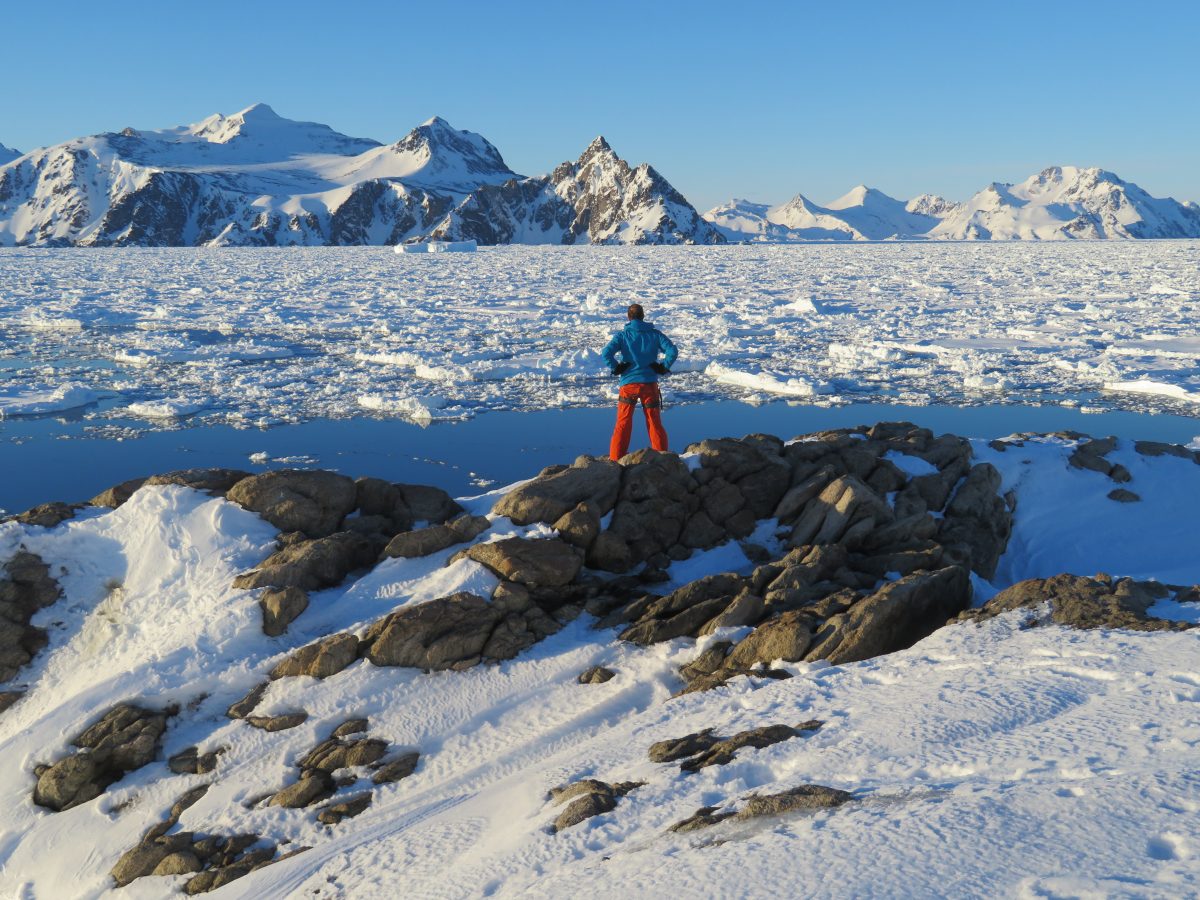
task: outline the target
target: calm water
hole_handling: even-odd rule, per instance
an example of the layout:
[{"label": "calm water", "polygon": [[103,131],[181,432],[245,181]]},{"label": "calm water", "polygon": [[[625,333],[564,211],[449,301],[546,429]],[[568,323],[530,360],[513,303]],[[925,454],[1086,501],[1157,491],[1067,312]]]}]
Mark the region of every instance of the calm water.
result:
[{"label": "calm water", "polygon": [[[145,432],[138,439],[103,439],[84,434],[84,421],[62,417],[0,420],[0,507],[13,513],[48,500],[82,501],[128,478],[184,468],[222,466],[256,471],[289,465],[279,457],[303,457],[290,465],[307,465],[398,481],[435,484],[458,496],[482,492],[489,483],[502,484],[530,476],[546,465],[569,462],[581,453],[605,454],[614,417],[610,409],[573,409],[518,413],[492,412],[468,421],[421,427],[402,421],[371,418],[315,421],[259,431],[220,426]],[[990,438],[1020,431],[1076,430],[1092,434],[1187,443],[1200,433],[1200,418],[1120,412],[1088,414],[1066,407],[1004,405],[961,407],[864,404],[825,408],[779,402],[758,406],[723,400],[668,409],[663,415],[674,448],[708,437],[764,432],[786,437],[821,429],[903,419],[943,432]],[[646,445],[645,429],[638,416],[632,448]],[[266,465],[251,463],[250,454],[266,451],[273,461]]]}]

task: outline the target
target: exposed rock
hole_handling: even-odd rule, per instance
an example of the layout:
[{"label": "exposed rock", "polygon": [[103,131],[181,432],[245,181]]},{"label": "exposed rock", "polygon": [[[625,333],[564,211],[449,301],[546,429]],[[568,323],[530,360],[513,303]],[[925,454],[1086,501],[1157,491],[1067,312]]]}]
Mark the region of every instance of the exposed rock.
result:
[{"label": "exposed rock", "polygon": [[158,839],[140,842],[121,856],[111,870],[110,873],[117,887],[124,887],[139,878],[154,874],[158,866],[168,857],[177,852],[178,840]]},{"label": "exposed rock", "polygon": [[106,490],[91,499],[88,504],[98,507],[117,508],[122,505],[141,487],[149,480],[145,477],[128,480]]},{"label": "exposed rock", "polygon": [[181,850],[169,854],[162,859],[150,874],[156,876],[171,876],[199,872],[204,866],[195,854],[187,850]]},{"label": "exposed rock", "polygon": [[1108,498],[1121,503],[1141,502],[1141,495],[1123,488],[1118,488],[1111,491],[1106,495]]},{"label": "exposed rock", "polygon": [[22,690],[8,690],[4,691],[0,691],[0,713],[2,713],[13,705],[24,696],[25,692]]},{"label": "exposed rock", "polygon": [[268,805],[292,808],[302,808],[329,797],[334,791],[333,781],[327,773],[319,770],[311,770],[305,772],[298,781],[279,791],[270,798]]},{"label": "exposed rock", "polygon": [[38,505],[11,518],[23,524],[48,528],[52,528],[64,521],[74,518],[78,509],[84,506],[78,504],[74,505],[56,501]]},{"label": "exposed rock", "polygon": [[20,550],[4,566],[5,577],[0,580],[0,681],[10,680],[45,646],[47,639],[45,631],[29,623],[36,612],[55,603],[62,594],[47,565],[37,555]]},{"label": "exposed rock", "polygon": [[1134,447],[1136,452],[1145,456],[1155,457],[1167,455],[1178,457],[1200,464],[1200,451],[1193,451],[1181,445],[1152,441],[1136,441]]},{"label": "exposed rock", "polygon": [[499,541],[473,545],[467,553],[468,557],[481,563],[503,578],[532,587],[552,587],[566,585],[574,579],[582,567],[583,561],[581,555],[576,549],[557,539],[530,539],[515,537]]},{"label": "exposed rock", "polygon": [[601,529],[601,516],[597,507],[593,504],[585,501],[577,505],[554,522],[552,527],[559,532],[561,539],[574,546],[586,550],[595,540]]},{"label": "exposed rock", "polygon": [[835,664],[858,661],[907,648],[940,627],[952,616],[970,606],[971,586],[966,570],[957,565],[930,572],[918,572],[886,585],[877,592],[857,603],[846,612],[829,619],[813,638],[813,645],[804,658],[808,661],[823,659]]},{"label": "exposed rock", "polygon": [[304,675],[323,679],[340,672],[357,659],[359,642],[357,636],[350,632],[341,632],[304,646],[298,649],[277,664],[271,671],[269,677],[273,680],[285,677],[292,677]]},{"label": "exposed rock", "polygon": [[382,762],[372,776],[372,782],[376,784],[394,783],[408,777],[415,772],[419,759],[420,754],[416,751],[409,751]]},{"label": "exposed rock", "polygon": [[355,508],[357,500],[356,484],[347,477],[328,471],[280,470],[251,476],[236,483],[226,494],[229,499],[255,512],[284,532],[300,531],[313,538],[325,537],[337,530],[343,518]]},{"label": "exposed rock", "polygon": [[483,651],[497,625],[505,616],[504,612],[477,595],[461,592],[450,596],[401,609],[372,624],[363,639],[364,656],[377,666],[407,666],[430,670],[461,668],[481,660]]},{"label": "exposed rock", "polygon": [[359,733],[365,733],[368,729],[369,721],[365,718],[354,718],[345,721],[332,732],[331,737],[336,738],[341,738],[350,736]]},{"label": "exposed rock", "polygon": [[613,670],[600,666],[593,666],[579,675],[577,679],[578,683],[583,684],[598,684],[605,683],[612,679],[616,674]]},{"label": "exposed rock", "polygon": [[263,622],[263,633],[269,636],[279,636],[286,632],[288,625],[304,612],[309,602],[307,591],[291,586],[278,589],[272,588],[265,590],[259,600]]},{"label": "exposed rock", "polygon": [[[355,480],[355,505],[360,517],[375,521],[382,520],[387,523],[384,530],[389,536],[412,529],[415,518],[405,499],[404,493],[399,486],[379,478],[363,477]],[[348,520],[345,527],[349,527],[352,520]]]},{"label": "exposed rock", "polygon": [[224,746],[200,755],[197,746],[192,746],[168,758],[168,767],[175,774],[207,774],[215,770],[217,763],[218,756],[225,751]]},{"label": "exposed rock", "polygon": [[1000,473],[991,464],[983,463],[973,467],[947,507],[939,532],[939,540],[945,545],[961,544],[967,548],[970,567],[983,578],[990,579],[994,576],[997,564],[1007,545],[1012,529],[1012,515],[998,493],[1001,483]]},{"label": "exposed rock", "polygon": [[792,523],[800,514],[808,503],[820,494],[836,476],[836,470],[830,466],[825,466],[807,477],[799,483],[789,489],[780,500],[771,515],[784,524]]},{"label": "exposed rock", "polygon": [[166,727],[167,714],[123,703],[113,708],[94,724],[71,742],[82,751],[58,761],[39,774],[33,797],[34,803],[58,811],[68,809],[94,798],[127,773],[142,767],[154,759],[158,752],[161,737]]},{"label": "exposed rock", "polygon": [[461,514],[464,509],[445,491],[434,486],[401,483],[393,486],[399,489],[404,502],[411,514],[414,521],[435,524],[443,523]]},{"label": "exposed rock", "polygon": [[960,618],[964,620],[982,621],[1009,610],[1027,608],[1035,611],[1044,604],[1049,604],[1048,621],[1060,625],[1083,629],[1106,628],[1148,631],[1184,630],[1195,626],[1190,623],[1173,621],[1150,617],[1148,609],[1167,594],[1166,588],[1156,582],[1139,582],[1129,578],[1114,579],[1101,575],[1091,578],[1062,573],[1048,579],[1032,579],[1021,582],[999,593],[980,608],[964,613]]},{"label": "exposed rock", "polygon": [[676,697],[691,693],[708,691],[724,685],[736,677],[745,676],[757,679],[784,680],[792,678],[792,674],[785,670],[764,668],[754,669],[748,669],[735,667],[724,667],[710,674],[699,675],[689,682],[684,689],[671,696]]},{"label": "exposed rock", "polygon": [[[681,772],[694,772],[707,767],[717,765],[724,765],[733,760],[738,750],[746,747],[763,748],[796,736],[803,732],[787,725],[779,724],[744,731],[727,738],[717,740],[690,758],[683,760],[680,765]],[[821,723],[815,723],[819,729]],[[805,730],[816,730],[812,728]]]},{"label": "exposed rock", "polygon": [[870,524],[863,533],[863,538],[873,527],[892,522],[895,516],[886,501],[860,480],[848,474],[833,480],[805,509],[792,531],[789,542],[794,547],[811,544],[827,544],[842,541],[848,545],[859,542],[844,541],[847,531],[858,522],[868,520]]},{"label": "exposed rock", "polygon": [[393,537],[384,550],[382,556],[392,558],[398,557],[409,558],[423,557],[461,543],[471,541],[490,527],[490,521],[484,516],[463,515],[444,524],[434,525],[421,529],[403,532]]},{"label": "exposed rock", "polygon": [[716,641],[690,662],[680,667],[679,673],[687,682],[704,675],[709,675],[715,672],[723,666],[725,658],[732,644],[730,641]]},{"label": "exposed rock", "polygon": [[296,763],[303,770],[319,770],[330,773],[343,768],[369,765],[381,759],[387,753],[388,743],[384,740],[373,738],[363,738],[351,740],[340,738],[330,738],[311,750]]},{"label": "exposed rock", "polygon": [[269,686],[269,682],[263,682],[258,684],[249,691],[246,696],[229,707],[226,714],[230,719],[242,719],[250,715],[260,702]]},{"label": "exposed rock", "polygon": [[236,576],[233,587],[245,589],[264,587],[294,587],[309,591],[333,586],[339,583],[352,571],[374,565],[378,555],[378,546],[366,536],[353,532],[342,531],[321,538],[288,544],[268,557],[255,571]]},{"label": "exposed rock", "polygon": [[317,814],[317,820],[327,825],[335,825],[347,818],[355,817],[365,811],[371,804],[373,796],[369,793],[362,793],[339,802],[327,805],[319,810]]},{"label": "exposed rock", "polygon": [[734,646],[726,661],[726,665],[733,668],[749,669],[760,663],[770,663],[776,660],[795,662],[802,660],[813,640],[813,619],[803,611],[789,611],[761,625]]},{"label": "exposed rock", "polygon": [[700,630],[701,635],[709,634],[721,627],[737,627],[757,624],[764,616],[766,611],[765,600],[748,589],[742,589],[723,610],[705,624]]},{"label": "exposed rock", "polygon": [[271,847],[247,853],[236,862],[217,868],[207,870],[195,875],[184,884],[184,892],[189,895],[193,895],[217,889],[274,861],[275,848]]},{"label": "exposed rock", "polygon": [[686,521],[700,506],[700,497],[690,492],[696,483],[687,467],[675,454],[641,450],[622,458],[621,463],[624,469],[620,490],[609,529],[629,547],[634,563],[640,562],[657,553],[666,551],[678,543]]},{"label": "exposed rock", "polygon": [[571,467],[553,467],[544,471],[535,478],[502,497],[493,508],[493,514],[511,518],[517,525],[527,525],[535,522],[554,523],[580,504],[587,503],[602,517],[613,509],[621,482],[621,467],[607,458],[580,456]]},{"label": "exposed rock", "polygon": [[145,480],[144,486],[165,485],[179,485],[221,496],[225,496],[235,484],[251,476],[251,473],[240,470],[223,468],[193,468],[195,469],[180,470],[152,476]]},{"label": "exposed rock", "polygon": [[853,795],[845,791],[814,784],[805,784],[779,793],[761,796],[752,795],[734,817],[737,821],[767,816],[775,816],[800,810],[809,810],[833,808],[853,800]]},{"label": "exposed rock", "polygon": [[702,807],[690,816],[672,825],[668,830],[677,833],[686,833],[714,825],[735,815],[733,810],[720,811],[719,807]]},{"label": "exposed rock", "polygon": [[263,731],[272,732],[287,730],[297,727],[307,720],[309,714],[303,711],[299,712],[269,716],[258,716],[250,715],[243,718],[248,724]]},{"label": "exposed rock", "polygon": [[555,804],[561,804],[570,801],[567,807],[556,819],[553,827],[556,832],[564,830],[587,819],[614,810],[617,804],[617,799],[643,783],[637,782],[626,782],[613,785],[593,779],[586,779],[576,783],[551,790],[551,796]]},{"label": "exposed rock", "polygon": [[589,567],[609,572],[624,573],[634,566],[635,560],[632,551],[624,539],[610,531],[601,531],[589,548],[586,559]]},{"label": "exposed rock", "polygon": [[698,755],[708,750],[723,739],[713,733],[713,729],[709,728],[680,738],[655,742],[648,750],[648,755],[651,762],[658,763],[672,762]]},{"label": "exposed rock", "polygon": [[1112,463],[1104,457],[1116,448],[1117,440],[1113,435],[1102,439],[1093,439],[1082,442],[1074,450],[1068,459],[1069,467],[1095,471],[1108,476],[1112,480],[1118,483],[1128,483],[1132,477],[1126,468],[1120,464]]}]

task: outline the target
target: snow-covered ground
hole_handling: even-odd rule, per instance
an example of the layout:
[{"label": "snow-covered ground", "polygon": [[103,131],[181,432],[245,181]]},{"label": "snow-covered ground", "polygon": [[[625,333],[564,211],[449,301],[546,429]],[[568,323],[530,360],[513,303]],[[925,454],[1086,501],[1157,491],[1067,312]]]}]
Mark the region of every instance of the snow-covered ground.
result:
[{"label": "snow-covered ground", "polygon": [[0,415],[42,412],[102,397],[104,402],[89,414],[98,427],[125,416],[144,428],[219,423],[246,425],[371,414],[427,421],[467,417],[483,411],[609,404],[615,390],[597,354],[631,302],[639,301],[682,348],[667,394],[674,403],[709,398],[801,397],[825,404],[880,397],[910,403],[1024,400],[1191,412],[1200,396],[1200,341],[1194,331],[1200,308],[1200,243],[1195,240],[1134,243],[813,246],[486,248],[475,254],[394,255],[389,248],[232,249],[0,250]]},{"label": "snow-covered ground", "polygon": [[[262,636],[253,592],[231,589],[232,578],[270,552],[274,530],[236,505],[176,486],[145,488],[117,511],[93,511],[53,529],[0,524],[0,560],[22,542],[58,569],[66,597],[34,622],[50,628],[50,645],[30,667],[31,693],[0,718],[0,895],[25,898],[163,896],[182,880],[147,877],[114,892],[107,874],[112,862],[188,788],[211,778],[169,775],[162,761],[132,773],[98,800],[55,814],[31,804],[32,765],[55,757],[78,727],[117,699],[184,706],[164,738],[165,755],[199,742],[202,750],[226,745],[215,786],[182,816],[180,828],[208,833],[241,830],[314,848],[229,884],[222,897],[625,897],[1183,897],[1200,892],[1200,633],[1021,628],[1020,613],[940,630],[907,651],[853,665],[792,664],[790,681],[732,681],[726,688],[667,700],[682,685],[674,669],[697,653],[690,638],[641,648],[591,628],[587,615],[509,663],[435,675],[358,663],[321,682],[301,677],[274,682],[260,710],[278,714],[302,704],[311,716],[301,727],[269,735],[223,714],[279,656],[317,636],[364,623],[400,606],[464,589],[487,593],[496,580],[471,560],[442,567],[451,550],[423,559],[388,561],[358,580],[319,594],[284,638]],[[1002,452],[976,440],[976,458],[996,464],[1017,500],[1014,534],[994,584],[977,582],[977,602],[1016,580],[1071,570],[1200,583],[1193,519],[1200,500],[1200,468],[1189,459],[1141,456],[1125,441],[1108,458],[1129,468],[1141,503],[1113,503],[1106,475],[1067,467],[1070,442],[1038,438]],[[415,776],[377,791],[374,805],[359,817],[327,829],[306,812],[248,802],[293,777],[295,760],[346,718],[368,715],[372,734],[423,753]],[[692,774],[647,760],[649,744],[712,726],[720,732],[821,718],[824,728]],[[703,806],[736,805],[756,790],[773,792],[809,781],[851,791],[858,801],[839,809],[671,835],[668,827]],[[647,782],[606,813],[556,835],[546,829],[559,810],[545,800],[548,788],[582,777]],[[679,581],[748,564],[735,544],[693,557],[670,572]],[[575,675],[598,663],[618,672],[604,685],[579,685]],[[1195,620],[1194,604],[1163,603],[1155,614]],[[519,529],[498,518],[484,540]],[[463,502],[486,513],[494,495]]]}]

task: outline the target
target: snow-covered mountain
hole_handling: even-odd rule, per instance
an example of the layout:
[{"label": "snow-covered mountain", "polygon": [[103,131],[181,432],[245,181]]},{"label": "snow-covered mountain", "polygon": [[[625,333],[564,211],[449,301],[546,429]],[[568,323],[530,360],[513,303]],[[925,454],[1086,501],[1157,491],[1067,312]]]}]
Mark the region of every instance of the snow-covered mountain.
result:
[{"label": "snow-covered mountain", "polygon": [[905,203],[862,184],[823,208],[800,194],[778,207],[735,199],[704,214],[728,240],[779,242],[826,240],[952,239],[957,240],[1030,240],[1200,237],[1200,208],[1194,203],[1154,198],[1141,188],[1099,168],[1051,167],[1017,185],[994,183],[961,205],[935,195],[923,194]]},{"label": "snow-covered mountain", "polygon": [[474,239],[484,243],[622,243],[633,244],[722,243],[725,239],[653,167],[644,163],[633,169],[617,155],[603,137],[597,137],[575,162],[563,162],[550,175],[486,185],[471,194],[433,230],[433,238],[455,240]]},{"label": "snow-covered mountain", "polygon": [[562,165],[551,175],[526,180],[509,169],[498,150],[480,135],[456,129],[436,116],[391,145],[343,135],[324,125],[285,119],[262,103],[230,116],[214,115],[198,123],[159,131],[131,129],[82,138],[36,151],[0,166],[0,245],[111,246],[384,244],[426,239],[432,234],[467,234],[486,244],[513,241],[666,243],[721,241],[716,231],[648,164],[632,170],[600,140],[575,164]]},{"label": "snow-covered mountain", "polygon": [[0,166],[17,158],[21,155],[20,151],[7,147],[4,144],[0,143]]}]

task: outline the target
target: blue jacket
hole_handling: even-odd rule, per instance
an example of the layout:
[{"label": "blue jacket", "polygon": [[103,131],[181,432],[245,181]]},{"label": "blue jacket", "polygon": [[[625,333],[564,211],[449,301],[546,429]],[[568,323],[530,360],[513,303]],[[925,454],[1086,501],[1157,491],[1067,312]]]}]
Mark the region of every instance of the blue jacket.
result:
[{"label": "blue jacket", "polygon": [[623,330],[615,334],[602,352],[602,356],[611,369],[617,365],[619,353],[622,362],[629,362],[632,366],[620,376],[620,385],[657,382],[658,374],[651,368],[651,364],[657,361],[660,352],[664,355],[662,363],[668,370],[676,359],[678,352],[676,346],[663,334],[652,325],[642,320],[635,319],[629,321]]}]

